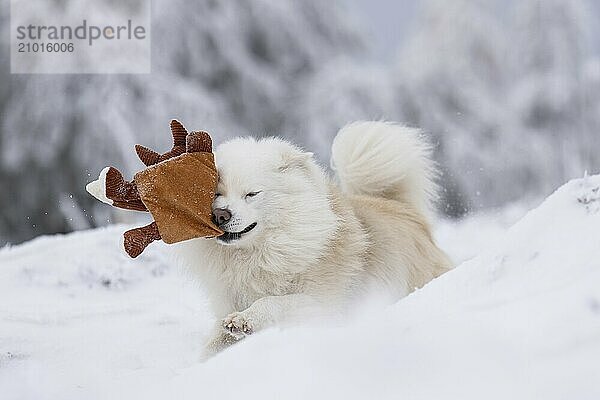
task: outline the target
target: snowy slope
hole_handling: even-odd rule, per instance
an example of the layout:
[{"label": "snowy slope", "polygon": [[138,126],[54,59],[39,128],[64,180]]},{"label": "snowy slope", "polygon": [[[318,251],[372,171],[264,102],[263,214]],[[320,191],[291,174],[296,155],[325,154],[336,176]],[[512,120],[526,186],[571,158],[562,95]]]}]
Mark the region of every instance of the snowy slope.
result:
[{"label": "snowy slope", "polygon": [[117,244],[122,227],[38,239],[24,245],[0,251],[0,398],[5,399],[227,398],[279,398],[534,399],[600,399],[600,243],[600,175],[568,183],[506,232],[499,234],[506,218],[479,217],[461,224],[443,224],[439,232],[440,243],[453,255],[462,258],[481,253],[388,309],[361,313],[353,321],[333,326],[304,326],[285,330],[273,329],[262,332],[203,364],[197,361],[201,343],[213,320],[204,307],[204,295],[164,257],[166,246],[153,245],[142,260],[131,261],[121,254]]}]

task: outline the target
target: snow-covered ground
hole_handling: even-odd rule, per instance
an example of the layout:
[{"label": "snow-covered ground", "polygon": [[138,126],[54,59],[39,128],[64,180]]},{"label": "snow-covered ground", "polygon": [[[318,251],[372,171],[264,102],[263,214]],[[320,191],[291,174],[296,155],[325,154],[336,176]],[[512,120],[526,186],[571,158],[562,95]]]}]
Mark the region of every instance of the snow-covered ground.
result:
[{"label": "snow-covered ground", "polygon": [[137,260],[128,259],[118,247],[122,226],[37,239],[22,245],[0,250],[0,399],[79,399],[252,398],[531,399],[600,399],[600,175],[568,183],[520,220],[524,211],[518,207],[471,217],[458,223],[440,222],[437,234],[440,244],[459,262],[470,259],[393,306],[359,315],[349,323],[332,326],[303,326],[284,330],[272,329],[259,333],[208,361],[198,362],[202,342],[213,322],[205,303],[205,296],[183,272],[171,266],[166,245],[154,244]]}]

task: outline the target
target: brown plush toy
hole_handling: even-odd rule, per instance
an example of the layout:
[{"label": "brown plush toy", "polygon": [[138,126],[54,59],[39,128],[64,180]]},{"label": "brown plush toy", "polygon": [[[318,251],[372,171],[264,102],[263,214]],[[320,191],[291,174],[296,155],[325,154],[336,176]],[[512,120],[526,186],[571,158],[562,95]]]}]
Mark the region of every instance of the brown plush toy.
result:
[{"label": "brown plush toy", "polygon": [[140,145],[136,145],[136,152],[143,163],[149,167],[135,174],[132,182],[126,181],[118,170],[113,167],[105,167],[97,180],[88,184],[85,189],[99,200],[119,208],[140,211],[149,211],[155,221],[146,226],[129,230],[124,233],[124,246],[127,253],[134,259],[153,241],[162,239],[166,243],[170,244],[201,237],[214,237],[224,233],[212,222],[212,202],[214,198],[218,178],[212,151],[212,141],[208,133],[201,131],[188,132],[178,120],[172,120],[170,125],[174,143],[173,147],[168,153],[160,154]]}]

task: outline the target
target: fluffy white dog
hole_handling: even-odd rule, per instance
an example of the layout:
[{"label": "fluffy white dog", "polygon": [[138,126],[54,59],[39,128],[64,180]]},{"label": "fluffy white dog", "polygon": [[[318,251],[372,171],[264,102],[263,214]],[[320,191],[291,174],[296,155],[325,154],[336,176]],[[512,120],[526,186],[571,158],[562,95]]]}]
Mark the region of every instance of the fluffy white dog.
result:
[{"label": "fluffy white dog", "polygon": [[339,130],[332,147],[332,167],[336,173],[337,185],[315,162],[312,155],[280,139],[237,138],[220,145],[214,152],[220,178],[213,206],[214,219],[226,233],[215,239],[197,239],[177,245],[180,255],[206,288],[214,312],[220,319],[206,350],[213,353],[263,328],[311,317],[343,312],[371,293],[395,301],[448,270],[451,262],[433,241],[428,218],[435,194],[434,165],[430,158],[430,149],[418,130],[384,122],[355,122]]}]

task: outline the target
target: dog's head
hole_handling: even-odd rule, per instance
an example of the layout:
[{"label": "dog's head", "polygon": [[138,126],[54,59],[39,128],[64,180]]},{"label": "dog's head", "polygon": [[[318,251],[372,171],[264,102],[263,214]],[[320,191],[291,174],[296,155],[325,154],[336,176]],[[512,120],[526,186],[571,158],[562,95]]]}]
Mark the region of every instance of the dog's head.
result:
[{"label": "dog's head", "polygon": [[213,217],[215,222],[225,233],[216,239],[221,244],[235,246],[249,246],[262,243],[282,229],[292,236],[301,223],[304,230],[310,223],[316,210],[311,210],[326,190],[325,175],[313,160],[312,155],[280,139],[270,138],[257,140],[252,138],[238,138],[221,144],[214,153],[219,174],[219,181],[213,205]]}]

